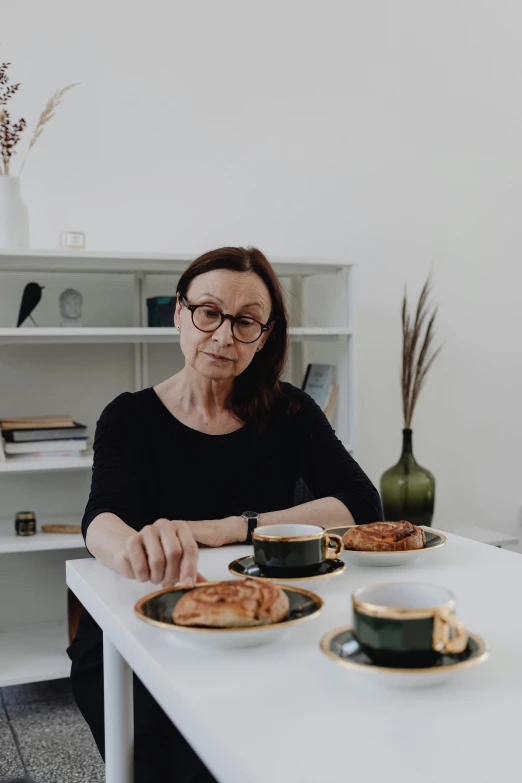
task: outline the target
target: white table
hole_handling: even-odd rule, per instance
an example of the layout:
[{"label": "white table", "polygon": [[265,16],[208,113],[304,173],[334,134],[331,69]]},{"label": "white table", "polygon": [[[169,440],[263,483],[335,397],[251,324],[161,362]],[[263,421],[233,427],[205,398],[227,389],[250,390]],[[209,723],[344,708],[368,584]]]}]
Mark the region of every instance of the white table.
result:
[{"label": "white table", "polygon": [[461,536],[486,544],[498,547],[509,546],[518,544],[519,538],[512,534],[504,533],[497,530],[492,530],[477,526],[468,526],[454,529],[455,534]]},{"label": "white table", "polygon": [[[395,568],[348,567],[343,575],[332,580],[320,591],[326,603],[322,616],[296,627],[278,642],[264,647],[220,651],[200,649],[165,638],[168,632],[149,626],[134,615],[133,604],[156,586],[129,581],[92,559],[67,562],[67,583],[104,631],[107,688],[107,782],[121,783],[131,782],[132,727],[131,668],[138,676],[221,783],[317,783],[323,780],[399,783],[447,783],[509,781],[520,777],[520,713],[522,702],[522,558],[517,554],[448,534],[447,546],[424,555],[413,565]],[[351,622],[350,594],[356,586],[387,581],[423,581],[447,586],[457,594],[458,612],[471,630],[485,637],[492,651],[490,659],[474,669],[464,670],[449,683],[425,689],[392,689],[328,661],[319,648],[319,638],[328,630]],[[208,579],[228,578],[227,563],[250,550],[245,546],[201,551],[200,570]]]}]

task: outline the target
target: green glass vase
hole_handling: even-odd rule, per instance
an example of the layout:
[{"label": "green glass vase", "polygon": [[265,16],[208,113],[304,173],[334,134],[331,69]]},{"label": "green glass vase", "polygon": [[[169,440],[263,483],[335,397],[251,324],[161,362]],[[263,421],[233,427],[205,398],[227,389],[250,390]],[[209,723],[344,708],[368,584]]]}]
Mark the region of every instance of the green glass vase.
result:
[{"label": "green glass vase", "polygon": [[432,473],[419,465],[415,460],[412,449],[412,429],[404,429],[402,454],[396,465],[389,469],[382,475],[380,487],[385,520],[390,521],[405,520],[417,525],[431,526],[434,511],[435,491],[435,479]]}]

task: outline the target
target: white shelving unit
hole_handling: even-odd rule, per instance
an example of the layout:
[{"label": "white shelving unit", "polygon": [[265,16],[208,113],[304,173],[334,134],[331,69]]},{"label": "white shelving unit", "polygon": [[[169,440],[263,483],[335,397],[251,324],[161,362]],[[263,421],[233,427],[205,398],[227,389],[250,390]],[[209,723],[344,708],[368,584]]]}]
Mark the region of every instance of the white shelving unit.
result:
[{"label": "white shelving unit", "polygon": [[[0,416],[69,413],[88,425],[92,437],[97,417],[106,403],[123,390],[144,388],[172,374],[180,368],[179,333],[173,328],[148,328],[146,297],[175,291],[176,279],[195,256],[188,254],[111,253],[52,250],[0,250]],[[76,458],[8,459],[0,464],[0,495],[4,500],[0,522],[0,585],[5,599],[0,610],[0,686],[68,676],[65,570],[65,560],[87,555],[80,536],[37,533],[35,537],[17,537],[14,532],[14,511],[37,507],[41,496],[45,513],[37,514],[39,525],[51,520],[78,525],[85,504],[92,461],[91,452]],[[354,341],[352,265],[343,260],[278,258],[271,259],[286,291],[291,317],[289,366],[286,378],[300,386],[308,361],[335,363],[339,393],[335,429],[350,452],[355,446],[354,417]],[[90,308],[84,304],[84,327],[59,328],[57,293],[68,285],[88,293]],[[32,279],[46,285],[48,295],[35,312],[39,327],[14,327],[22,289]],[[64,362],[72,367],[69,375],[63,375]],[[31,362],[39,365],[41,377],[32,370]]]},{"label": "white shelving unit", "polygon": [[[159,327],[129,327],[113,328],[109,327],[93,328],[86,327],[78,328],[0,328],[0,344],[99,343],[169,343],[179,340],[179,334],[176,329]],[[346,328],[324,328],[294,327],[289,329],[290,336],[293,341],[311,338],[330,339],[334,337],[347,338],[351,336],[351,330]]]},{"label": "white shelving unit", "polygon": [[[41,551],[48,551],[78,549],[84,550],[83,536],[75,533],[68,534],[46,533],[41,532],[33,536],[18,536],[15,531],[12,519],[1,518],[0,523],[0,555],[8,553],[23,553]],[[57,517],[47,518],[39,518],[39,525],[54,523],[55,524],[78,524],[77,520],[67,517]]]},{"label": "white shelving unit", "polygon": [[43,472],[81,470],[90,469],[92,466],[92,454],[87,454],[77,457],[50,457],[29,459],[13,457],[4,462],[0,462],[0,474],[5,473],[26,473]]}]

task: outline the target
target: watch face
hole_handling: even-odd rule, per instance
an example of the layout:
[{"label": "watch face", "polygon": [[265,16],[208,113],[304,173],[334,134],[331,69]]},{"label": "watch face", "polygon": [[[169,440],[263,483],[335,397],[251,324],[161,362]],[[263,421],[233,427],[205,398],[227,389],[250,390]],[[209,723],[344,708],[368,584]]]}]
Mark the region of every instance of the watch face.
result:
[{"label": "watch face", "polygon": [[257,512],[251,511],[246,511],[241,515],[247,519],[256,519],[258,516]]}]

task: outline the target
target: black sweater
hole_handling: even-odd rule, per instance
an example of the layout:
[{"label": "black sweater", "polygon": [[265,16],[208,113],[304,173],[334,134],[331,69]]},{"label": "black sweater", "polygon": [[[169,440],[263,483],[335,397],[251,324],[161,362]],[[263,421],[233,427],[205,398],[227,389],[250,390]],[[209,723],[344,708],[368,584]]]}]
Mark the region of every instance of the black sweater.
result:
[{"label": "black sweater", "polygon": [[[94,463],[90,495],[82,522],[83,537],[91,521],[102,512],[112,512],[137,531],[161,518],[192,521],[218,519],[240,514],[249,508],[261,513],[289,508],[293,505],[296,482],[301,478],[315,498],[336,497],[347,506],[358,524],[382,520],[381,500],[376,489],[336,436],[323,412],[306,392],[284,383],[285,390],[299,401],[299,410],[293,414],[279,413],[274,416],[263,436],[258,436],[252,423],[227,435],[207,435],[184,425],[169,412],[152,388],[121,394],[104,409],[97,424],[94,445]],[[84,611],[76,639],[69,649],[70,658],[77,659],[89,648],[100,642],[100,630]],[[326,518],[318,522],[326,528],[330,521]]]}]

